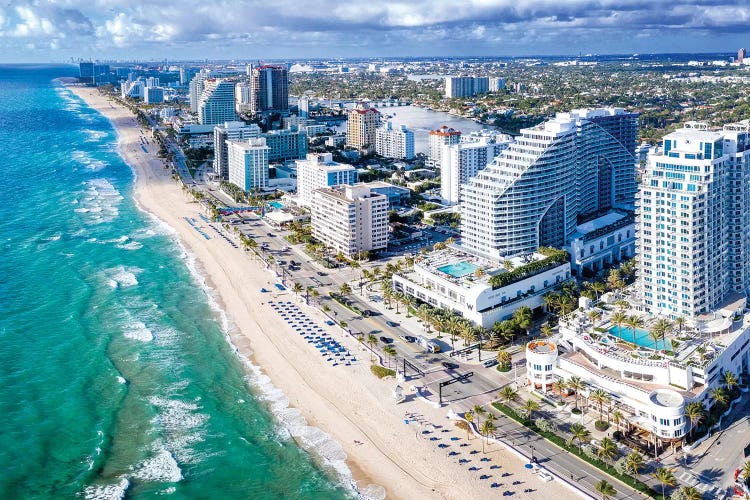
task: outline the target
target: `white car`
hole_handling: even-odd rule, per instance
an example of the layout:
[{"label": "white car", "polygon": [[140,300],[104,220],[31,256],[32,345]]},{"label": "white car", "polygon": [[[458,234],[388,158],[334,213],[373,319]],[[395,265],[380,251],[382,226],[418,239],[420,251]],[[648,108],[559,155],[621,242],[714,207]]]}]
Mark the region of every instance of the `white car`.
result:
[{"label": "white car", "polygon": [[548,482],[553,480],[553,476],[549,473],[542,470],[540,470],[537,475],[543,480]]}]

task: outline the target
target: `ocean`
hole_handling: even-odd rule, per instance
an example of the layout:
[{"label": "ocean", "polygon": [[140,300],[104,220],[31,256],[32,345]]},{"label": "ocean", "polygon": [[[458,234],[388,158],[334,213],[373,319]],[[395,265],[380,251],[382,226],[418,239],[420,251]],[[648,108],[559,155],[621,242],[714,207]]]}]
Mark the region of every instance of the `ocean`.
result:
[{"label": "ocean", "polygon": [[335,499],[355,497],[342,464],[298,444],[326,440],[302,423],[297,411],[286,409],[284,397],[259,375],[250,376],[226,339],[229,325],[202,282],[189,255],[176,242],[171,231],[139,209],[132,198],[134,175],[117,153],[116,134],[109,122],[53,79],[78,74],[74,66],[0,65],[0,142],[2,154],[0,232],[0,498],[110,498]]}]

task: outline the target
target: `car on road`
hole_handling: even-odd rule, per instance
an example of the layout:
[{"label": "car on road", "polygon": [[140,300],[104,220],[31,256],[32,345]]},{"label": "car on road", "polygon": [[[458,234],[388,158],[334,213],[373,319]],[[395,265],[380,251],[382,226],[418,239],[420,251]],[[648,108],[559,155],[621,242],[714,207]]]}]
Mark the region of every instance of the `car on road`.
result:
[{"label": "car on road", "polygon": [[319,271],[317,272],[318,276],[324,277],[328,275],[325,272]]},{"label": "car on road", "polygon": [[269,232],[267,234],[268,237],[274,237],[275,235],[273,233]]},{"label": "car on road", "polygon": [[445,368],[450,369],[458,369],[460,365],[457,363],[448,361],[444,361],[441,363]]},{"label": "car on road", "polygon": [[415,343],[417,340],[417,338],[413,336],[407,335],[401,335],[400,338],[404,341],[410,343]]},{"label": "car on road", "polygon": [[399,326],[399,323],[392,321],[386,321],[386,325],[394,328]]},{"label": "car on road", "polygon": [[277,262],[279,265],[285,265],[286,263],[286,261],[282,259],[277,260]]},{"label": "car on road", "polygon": [[384,336],[381,336],[379,340],[385,344],[391,344],[395,341],[392,338]]},{"label": "car on road", "polygon": [[326,320],[325,323],[326,325],[331,326],[335,325],[335,323],[334,322],[330,320]]},{"label": "car on road", "polygon": [[489,368],[498,364],[498,360],[493,358],[494,359],[490,359],[483,362],[483,366],[487,368]]}]

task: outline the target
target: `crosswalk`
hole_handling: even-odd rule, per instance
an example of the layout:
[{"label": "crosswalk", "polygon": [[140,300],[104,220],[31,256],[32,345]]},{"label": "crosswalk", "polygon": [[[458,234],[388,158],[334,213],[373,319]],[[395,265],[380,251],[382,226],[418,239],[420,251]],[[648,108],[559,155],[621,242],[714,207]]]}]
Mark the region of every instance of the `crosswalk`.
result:
[{"label": "crosswalk", "polygon": [[721,488],[713,483],[706,483],[701,481],[700,478],[687,471],[685,471],[677,476],[681,484],[691,486],[708,495],[708,497],[713,499],[724,498],[722,494]]}]

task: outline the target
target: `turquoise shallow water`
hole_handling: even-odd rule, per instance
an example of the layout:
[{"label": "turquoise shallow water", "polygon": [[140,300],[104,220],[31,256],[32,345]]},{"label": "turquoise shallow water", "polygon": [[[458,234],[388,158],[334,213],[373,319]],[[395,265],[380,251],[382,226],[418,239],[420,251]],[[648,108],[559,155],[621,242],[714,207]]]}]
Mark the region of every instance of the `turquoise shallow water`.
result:
[{"label": "turquoise shallow water", "polygon": [[292,440],[287,430],[277,425],[226,340],[220,316],[191,274],[184,253],[164,228],[137,209],[131,199],[133,174],[116,153],[115,135],[108,121],[53,81],[55,77],[76,75],[72,66],[0,66],[0,140],[2,156],[0,223],[0,411],[0,498],[215,498],[280,498],[339,499],[353,496],[332,473]]}]

